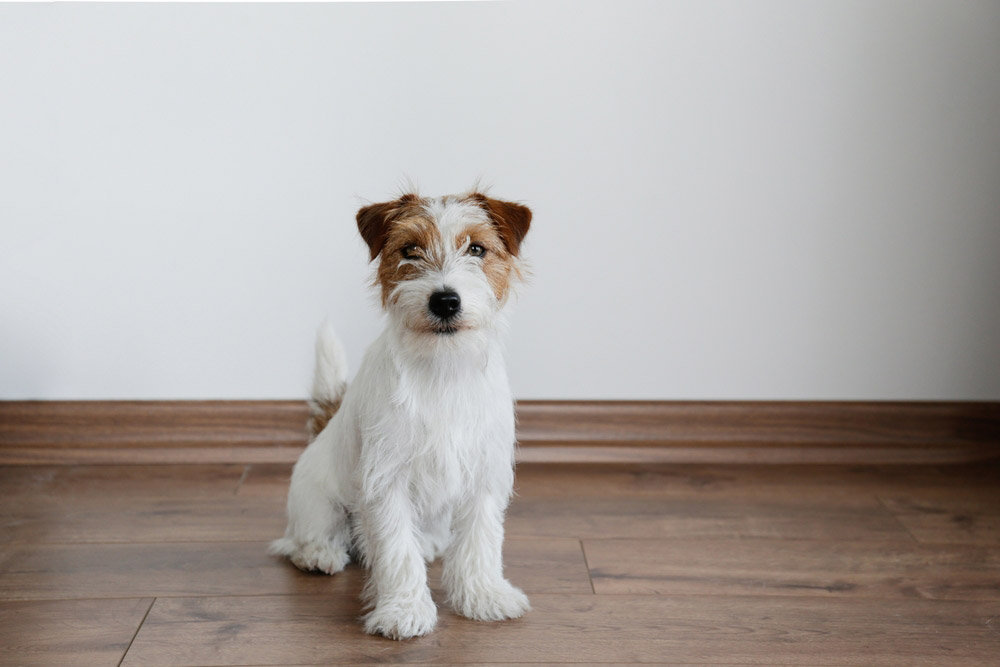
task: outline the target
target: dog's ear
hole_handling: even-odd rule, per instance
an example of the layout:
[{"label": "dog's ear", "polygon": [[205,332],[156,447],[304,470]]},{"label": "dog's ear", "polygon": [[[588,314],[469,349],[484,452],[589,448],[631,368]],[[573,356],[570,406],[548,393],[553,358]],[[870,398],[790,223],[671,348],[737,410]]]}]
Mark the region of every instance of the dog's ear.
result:
[{"label": "dog's ear", "polygon": [[479,193],[472,195],[488,213],[491,220],[497,230],[509,253],[514,256],[518,256],[521,243],[529,229],[532,216],[531,210],[527,207],[517,203],[493,199]]},{"label": "dog's ear", "polygon": [[361,208],[356,215],[357,226],[362,237],[370,249],[370,260],[373,261],[381,252],[392,224],[399,216],[407,205],[416,202],[419,198],[413,194],[405,194],[395,201],[374,204]]}]

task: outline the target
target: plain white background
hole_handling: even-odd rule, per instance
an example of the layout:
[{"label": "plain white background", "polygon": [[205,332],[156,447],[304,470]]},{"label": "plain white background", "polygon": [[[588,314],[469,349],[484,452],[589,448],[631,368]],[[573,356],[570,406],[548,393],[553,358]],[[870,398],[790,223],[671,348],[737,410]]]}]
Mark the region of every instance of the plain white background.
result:
[{"label": "plain white background", "polygon": [[0,15],[0,398],[298,398],[307,391],[314,328],[332,315],[354,362],[382,326],[354,216],[363,199],[386,199],[408,175],[429,195],[460,191],[481,175],[499,196],[522,200],[536,211],[526,248],[535,275],[513,308],[508,364],[519,398],[782,399],[1000,399],[1000,2],[758,0],[751,2],[585,2],[285,5],[6,5]]}]

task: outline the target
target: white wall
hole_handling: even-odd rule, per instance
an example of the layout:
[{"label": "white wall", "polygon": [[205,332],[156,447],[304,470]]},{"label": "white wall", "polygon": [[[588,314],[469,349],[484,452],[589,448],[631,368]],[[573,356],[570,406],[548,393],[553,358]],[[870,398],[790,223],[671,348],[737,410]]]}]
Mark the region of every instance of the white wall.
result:
[{"label": "white wall", "polygon": [[0,398],[292,398],[306,394],[314,327],[331,312],[355,361],[381,326],[353,216],[361,198],[382,199],[408,174],[430,195],[458,191],[482,174],[498,195],[524,200],[537,214],[526,248],[535,276],[515,307],[509,353],[515,394],[522,398],[722,398],[1000,399],[1000,2],[865,0],[716,2],[641,2],[240,5],[5,5],[0,15]]}]

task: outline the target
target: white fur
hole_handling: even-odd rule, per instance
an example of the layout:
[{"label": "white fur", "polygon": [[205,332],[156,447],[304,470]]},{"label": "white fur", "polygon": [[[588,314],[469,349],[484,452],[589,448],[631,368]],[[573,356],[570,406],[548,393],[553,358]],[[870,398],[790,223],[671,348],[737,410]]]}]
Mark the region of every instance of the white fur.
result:
[{"label": "white fur", "polygon": [[[449,604],[460,614],[483,622],[518,617],[530,609],[527,597],[503,577],[502,552],[504,514],[512,492],[515,439],[513,406],[499,339],[502,327],[501,306],[475,258],[448,242],[428,251],[438,254],[439,266],[398,285],[388,308],[388,327],[369,349],[347,393],[345,357],[329,325],[318,336],[314,399],[343,400],[340,410],[303,453],[293,471],[288,500],[288,524],[284,538],[274,541],[271,552],[287,556],[298,568],[333,573],[342,570],[354,554],[370,570],[363,595],[370,610],[364,620],[367,632],[400,639],[427,634],[436,624],[437,611],[427,584],[426,563],[444,555],[443,582]],[[446,286],[460,294],[462,330],[452,334],[427,333],[429,295]],[[483,209],[451,197],[431,201],[427,209],[447,240],[461,225],[486,218]],[[389,257],[382,261],[413,261]]]},{"label": "white fur", "polygon": [[348,368],[346,358],[346,354],[331,323],[325,322],[318,333],[315,348],[315,365],[311,397],[312,401],[334,401],[342,397],[346,389]]}]

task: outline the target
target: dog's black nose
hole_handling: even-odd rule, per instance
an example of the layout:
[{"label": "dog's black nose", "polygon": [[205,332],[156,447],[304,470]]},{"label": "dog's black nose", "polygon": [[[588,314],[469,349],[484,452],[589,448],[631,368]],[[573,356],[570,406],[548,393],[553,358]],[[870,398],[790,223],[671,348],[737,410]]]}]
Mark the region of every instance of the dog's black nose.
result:
[{"label": "dog's black nose", "polygon": [[429,309],[435,315],[443,319],[449,319],[453,317],[460,311],[461,305],[461,301],[459,296],[456,292],[448,290],[434,292],[430,297],[429,302]]}]

